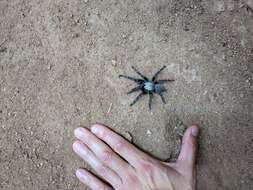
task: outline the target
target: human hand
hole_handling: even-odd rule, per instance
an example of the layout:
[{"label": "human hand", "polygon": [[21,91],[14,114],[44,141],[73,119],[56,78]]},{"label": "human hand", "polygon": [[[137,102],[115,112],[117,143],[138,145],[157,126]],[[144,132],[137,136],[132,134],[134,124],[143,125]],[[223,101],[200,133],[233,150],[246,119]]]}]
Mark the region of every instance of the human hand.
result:
[{"label": "human hand", "polygon": [[187,129],[183,137],[181,151],[177,161],[172,163],[164,162],[155,159],[138,149],[119,135],[103,125],[97,124],[91,127],[91,130],[84,128],[77,128],[74,133],[79,140],[75,141],[73,145],[74,151],[91,166],[100,177],[108,183],[106,183],[87,170],[83,169],[77,169],[76,174],[80,181],[89,187],[93,190],[163,190],[195,190],[196,177],[195,173],[196,173],[195,165],[197,145],[197,137],[200,129],[196,126],[193,126]]}]

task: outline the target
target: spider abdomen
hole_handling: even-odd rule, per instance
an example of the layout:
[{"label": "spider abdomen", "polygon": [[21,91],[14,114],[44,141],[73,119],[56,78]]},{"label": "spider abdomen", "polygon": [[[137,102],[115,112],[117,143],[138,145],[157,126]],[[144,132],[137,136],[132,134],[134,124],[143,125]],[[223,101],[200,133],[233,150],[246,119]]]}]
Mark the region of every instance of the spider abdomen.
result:
[{"label": "spider abdomen", "polygon": [[152,82],[145,82],[144,85],[144,89],[147,91],[154,91],[155,87],[155,84]]},{"label": "spider abdomen", "polygon": [[159,94],[160,93],[166,91],[165,87],[161,84],[155,84],[155,85],[154,89],[155,87],[154,91]]}]

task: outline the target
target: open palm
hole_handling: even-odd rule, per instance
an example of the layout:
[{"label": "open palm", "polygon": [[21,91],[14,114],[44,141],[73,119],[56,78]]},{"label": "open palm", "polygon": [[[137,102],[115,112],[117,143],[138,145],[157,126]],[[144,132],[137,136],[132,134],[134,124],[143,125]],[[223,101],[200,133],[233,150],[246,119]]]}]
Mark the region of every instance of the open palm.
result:
[{"label": "open palm", "polygon": [[95,171],[104,181],[97,177],[86,169],[79,169],[75,172],[80,181],[82,182],[93,190],[130,190],[195,190],[195,185],[196,181],[195,174],[195,163],[197,138],[199,130],[197,126],[193,126],[187,129],[183,137],[181,152],[176,162],[172,163],[163,162],[153,158],[140,150],[107,127],[97,124],[91,127],[91,130],[84,128],[77,128],[74,133],[78,140],[74,142],[73,147],[74,151],[92,167]]}]

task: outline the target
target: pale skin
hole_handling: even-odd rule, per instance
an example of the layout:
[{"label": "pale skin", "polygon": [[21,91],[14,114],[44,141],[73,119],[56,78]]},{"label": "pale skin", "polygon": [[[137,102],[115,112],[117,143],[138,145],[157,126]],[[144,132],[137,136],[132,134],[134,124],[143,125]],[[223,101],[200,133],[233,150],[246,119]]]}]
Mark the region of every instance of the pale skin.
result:
[{"label": "pale skin", "polygon": [[192,126],[187,129],[183,137],[180,154],[176,162],[171,163],[158,160],[143,152],[106,126],[100,124],[96,124],[89,129],[85,128],[78,128],[73,132],[78,140],[73,143],[73,150],[86,162],[93,168],[97,175],[96,175],[85,169],[79,169],[76,171],[76,175],[81,182],[93,190],[173,190],[196,190],[196,170],[195,165],[197,146],[197,139],[199,132],[199,128],[196,126]]}]

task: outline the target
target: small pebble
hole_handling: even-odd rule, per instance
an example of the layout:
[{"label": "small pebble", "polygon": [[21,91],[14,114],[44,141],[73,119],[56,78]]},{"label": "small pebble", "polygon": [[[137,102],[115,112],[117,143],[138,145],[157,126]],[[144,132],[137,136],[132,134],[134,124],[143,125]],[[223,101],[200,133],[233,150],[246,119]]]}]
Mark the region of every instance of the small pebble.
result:
[{"label": "small pebble", "polygon": [[113,59],[112,62],[112,66],[115,67],[117,66],[117,64],[116,60]]},{"label": "small pebble", "polygon": [[129,107],[128,112],[133,112],[133,110],[134,109],[130,108]]},{"label": "small pebble", "polygon": [[147,135],[151,135],[153,133],[149,130],[147,130]]},{"label": "small pebble", "polygon": [[48,64],[47,69],[50,70],[51,70],[52,66],[51,64]]}]

